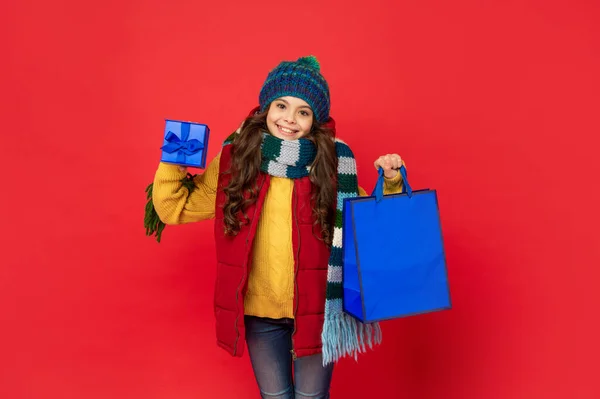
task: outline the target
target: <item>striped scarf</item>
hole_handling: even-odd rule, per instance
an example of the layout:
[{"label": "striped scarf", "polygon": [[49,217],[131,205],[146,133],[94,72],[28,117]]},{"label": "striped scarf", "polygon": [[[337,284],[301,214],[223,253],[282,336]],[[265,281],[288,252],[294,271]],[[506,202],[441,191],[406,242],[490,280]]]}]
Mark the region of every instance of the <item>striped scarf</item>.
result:
[{"label": "striped scarf", "polygon": [[[366,346],[370,347],[381,342],[381,330],[378,323],[364,324],[343,311],[343,291],[342,287],[343,267],[343,253],[342,248],[343,226],[342,218],[343,204],[345,198],[353,198],[359,196],[356,163],[353,152],[345,143],[336,138],[335,147],[338,161],[337,174],[337,195],[335,221],[331,252],[328,265],[325,311],[325,319],[322,332],[323,364],[324,366],[346,356],[353,356],[356,360],[358,353],[366,351]],[[307,139],[291,140],[283,140],[267,133],[263,133],[261,170],[273,176],[291,178],[301,178],[309,175],[311,166],[316,154],[316,149],[313,143]],[[236,134],[234,133],[225,141],[224,145],[230,144]]]}]

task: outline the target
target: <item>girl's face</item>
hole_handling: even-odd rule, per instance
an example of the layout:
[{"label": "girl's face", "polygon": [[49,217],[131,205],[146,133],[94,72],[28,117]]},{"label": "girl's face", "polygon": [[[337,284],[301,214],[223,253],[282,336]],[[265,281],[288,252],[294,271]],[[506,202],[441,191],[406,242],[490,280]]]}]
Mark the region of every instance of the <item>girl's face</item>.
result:
[{"label": "girl's face", "polygon": [[299,98],[288,96],[275,99],[270,105],[267,116],[267,126],[270,133],[278,138],[286,140],[295,140],[304,137],[310,133],[313,122],[313,111],[305,101]]}]

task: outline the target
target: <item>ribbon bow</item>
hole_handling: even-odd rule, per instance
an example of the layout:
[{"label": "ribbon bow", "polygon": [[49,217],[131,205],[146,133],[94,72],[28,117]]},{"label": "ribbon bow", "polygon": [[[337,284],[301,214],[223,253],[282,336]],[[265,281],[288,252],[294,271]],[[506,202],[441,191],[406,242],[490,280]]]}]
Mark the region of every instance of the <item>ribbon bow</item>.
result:
[{"label": "ribbon bow", "polygon": [[160,148],[167,153],[172,153],[177,151],[177,156],[176,163],[184,163],[186,159],[186,156],[192,155],[198,152],[204,148],[204,146],[199,140],[195,139],[188,140],[190,132],[190,123],[183,122],[181,125],[181,138],[171,131],[168,132],[165,138],[168,143]]}]

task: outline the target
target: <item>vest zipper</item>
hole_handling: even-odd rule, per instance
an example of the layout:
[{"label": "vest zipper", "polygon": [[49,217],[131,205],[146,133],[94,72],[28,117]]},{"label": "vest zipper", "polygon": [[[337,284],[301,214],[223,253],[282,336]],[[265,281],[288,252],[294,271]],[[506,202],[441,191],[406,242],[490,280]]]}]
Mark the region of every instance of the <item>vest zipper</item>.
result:
[{"label": "vest zipper", "polygon": [[[248,273],[247,272],[248,257],[247,255],[244,261],[243,267],[245,271],[242,276],[242,278],[239,283],[236,292],[236,306],[239,302],[240,289],[245,283],[246,277]],[[236,337],[234,347],[233,356],[237,355],[237,345],[240,337],[240,333],[237,326],[240,315],[239,309],[234,323],[234,325],[236,332]],[[248,234],[246,237],[246,247],[248,247],[249,239],[251,232],[252,234],[252,229],[250,229]],[[253,217],[251,223],[254,223],[258,206],[255,205]],[[264,184],[264,178],[259,188],[259,194]]]},{"label": "vest zipper", "polygon": [[295,198],[295,202],[293,211],[295,224],[296,224],[296,230],[298,238],[295,267],[294,276],[294,293],[295,297],[294,314],[294,327],[291,339],[292,343],[292,347],[291,352],[293,361],[297,360],[297,355],[295,351],[294,344],[294,336],[296,332],[297,320],[297,312],[299,300],[299,294],[297,282],[297,275],[299,268],[300,239],[301,238],[298,220],[298,199],[295,182],[293,188],[293,194]]}]

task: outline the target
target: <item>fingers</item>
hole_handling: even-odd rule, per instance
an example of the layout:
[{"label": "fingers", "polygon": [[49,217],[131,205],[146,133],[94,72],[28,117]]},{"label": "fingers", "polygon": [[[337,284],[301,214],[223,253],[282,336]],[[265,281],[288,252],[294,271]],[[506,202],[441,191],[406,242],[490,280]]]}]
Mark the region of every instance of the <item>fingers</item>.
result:
[{"label": "fingers", "polygon": [[395,170],[399,169],[402,165],[402,161],[401,157],[397,154],[388,154],[379,157],[374,163],[374,166],[377,170],[380,166],[386,171]]}]

